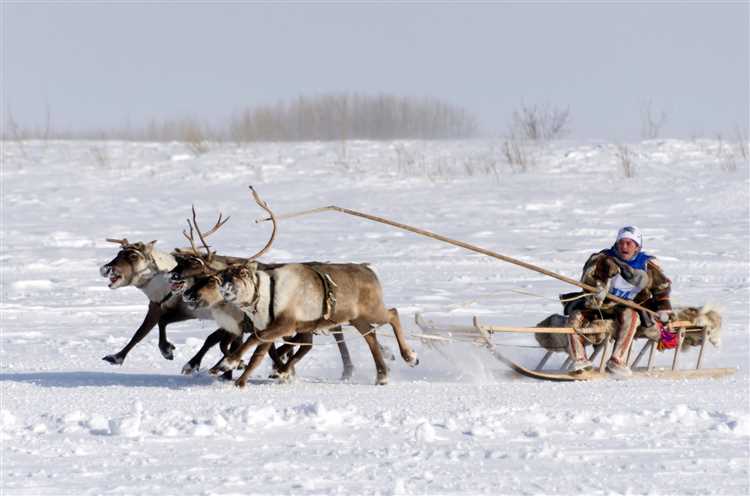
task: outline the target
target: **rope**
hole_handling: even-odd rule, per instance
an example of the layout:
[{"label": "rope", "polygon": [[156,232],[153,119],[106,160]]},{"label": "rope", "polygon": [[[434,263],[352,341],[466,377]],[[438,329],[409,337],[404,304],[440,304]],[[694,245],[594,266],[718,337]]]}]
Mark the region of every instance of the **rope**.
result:
[{"label": "rope", "polygon": [[[335,343],[322,344],[304,343],[300,343],[282,338],[281,341],[282,343],[296,346],[309,346],[322,347],[329,346],[338,345],[346,341],[342,338],[343,339],[336,338],[334,339]],[[265,339],[259,335],[257,330],[254,330],[252,334],[262,343],[276,343],[277,340],[273,340]],[[365,333],[360,335],[364,337],[370,334],[375,333],[380,326],[376,326]],[[379,334],[379,336],[390,336],[387,334]],[[321,333],[327,335],[331,333],[325,332]],[[314,334],[318,334],[317,333],[313,331]],[[343,335],[343,330],[341,332]]]}]

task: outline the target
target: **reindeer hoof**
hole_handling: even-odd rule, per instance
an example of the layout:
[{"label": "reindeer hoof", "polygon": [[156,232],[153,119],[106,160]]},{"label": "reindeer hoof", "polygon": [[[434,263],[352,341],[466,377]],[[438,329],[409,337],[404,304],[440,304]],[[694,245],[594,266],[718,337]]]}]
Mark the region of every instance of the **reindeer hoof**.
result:
[{"label": "reindeer hoof", "polygon": [[101,359],[113,365],[121,365],[124,361],[124,357],[115,354],[113,355],[107,355]]},{"label": "reindeer hoof", "polygon": [[199,366],[197,365],[193,365],[190,363],[188,363],[183,366],[181,373],[184,375],[191,375],[195,373],[199,370]]},{"label": "reindeer hoof", "polygon": [[405,360],[409,366],[414,367],[418,365],[419,363],[419,359],[417,353],[413,352],[405,359]]},{"label": "reindeer hoof", "polygon": [[159,348],[162,355],[165,359],[169,360],[173,360],[174,358],[174,353],[175,346],[168,342],[164,345],[159,345]]},{"label": "reindeer hoof", "polygon": [[244,389],[246,386],[246,381],[243,379],[237,379],[234,384],[236,388]]},{"label": "reindeer hoof", "polygon": [[292,382],[294,378],[294,374],[289,371],[281,371],[276,374],[277,376],[277,382],[280,383],[284,384]]},{"label": "reindeer hoof", "polygon": [[379,376],[377,379],[375,384],[378,385],[387,385],[388,383],[388,377],[386,376]]},{"label": "reindeer hoof", "polygon": [[209,372],[213,375],[218,375],[218,374],[233,370],[239,364],[240,360],[235,360],[225,357],[218,362],[215,366],[211,368]]},{"label": "reindeer hoof", "polygon": [[343,370],[342,375],[340,380],[343,381],[347,381],[351,380],[353,373],[353,367],[348,367]]}]

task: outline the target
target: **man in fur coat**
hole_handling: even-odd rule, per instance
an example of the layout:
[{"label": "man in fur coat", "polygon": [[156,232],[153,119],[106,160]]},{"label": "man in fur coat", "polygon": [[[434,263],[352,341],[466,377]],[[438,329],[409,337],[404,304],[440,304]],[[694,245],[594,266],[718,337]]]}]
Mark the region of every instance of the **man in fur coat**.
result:
[{"label": "man in fur coat", "polygon": [[[598,289],[597,293],[572,301],[566,308],[569,327],[582,328],[593,319],[610,318],[615,320],[616,338],[614,349],[606,367],[609,372],[622,376],[629,376],[633,374],[627,364],[627,357],[638,327],[643,325],[645,334],[658,336],[659,330],[651,315],[605,299],[608,293],[634,302],[658,313],[661,323],[667,323],[672,313],[670,300],[671,282],[663,273],[655,258],[642,251],[643,242],[640,230],[634,226],[626,226],[619,230],[613,246],[590,256],[584,266],[581,281]],[[585,353],[585,337],[579,334],[571,334],[569,338],[568,351],[573,362],[573,371],[580,372],[592,369],[592,364]]]}]

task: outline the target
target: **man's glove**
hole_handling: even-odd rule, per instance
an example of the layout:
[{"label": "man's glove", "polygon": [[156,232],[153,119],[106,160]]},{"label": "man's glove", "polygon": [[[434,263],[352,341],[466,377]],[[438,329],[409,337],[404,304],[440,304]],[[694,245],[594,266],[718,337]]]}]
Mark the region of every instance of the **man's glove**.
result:
[{"label": "man's glove", "polygon": [[660,322],[665,325],[669,323],[672,318],[673,314],[671,311],[665,310],[662,310],[658,311],[658,317]]},{"label": "man's glove", "polygon": [[609,292],[609,287],[608,283],[607,285],[597,285],[597,288],[595,292],[590,294],[589,302],[591,307],[598,308],[602,306]]}]

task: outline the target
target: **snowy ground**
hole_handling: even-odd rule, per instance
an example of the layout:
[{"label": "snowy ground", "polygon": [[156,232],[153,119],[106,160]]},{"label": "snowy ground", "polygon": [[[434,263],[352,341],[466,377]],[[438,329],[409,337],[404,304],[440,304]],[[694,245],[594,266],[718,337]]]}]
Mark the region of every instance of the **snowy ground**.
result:
[{"label": "snowy ground", "polygon": [[[750,490],[750,418],[749,383],[750,227],[748,165],[726,157],[726,145],[710,141],[653,141],[631,145],[636,176],[625,180],[613,147],[601,144],[560,143],[537,152],[528,172],[516,173],[502,161],[498,142],[447,142],[216,145],[197,158],[184,145],[77,142],[5,143],[3,170],[1,391],[2,495],[118,494],[747,494]],[[273,384],[264,365],[245,391],[206,376],[182,377],[179,370],[215,326],[195,321],[169,326],[169,338],[177,347],[175,361],[161,359],[153,332],[116,368],[100,359],[124,346],[145,314],[146,298],[134,288],[109,291],[97,268],[117,253],[106,237],[158,241],[163,250],[186,245],[180,234],[192,202],[207,226],[220,210],[233,217],[211,240],[220,253],[253,254],[265,243],[271,226],[251,222],[262,214],[247,193],[252,183],[278,214],[332,204],[372,213],[492,249],[577,279],[587,255],[610,244],[618,226],[634,223],[644,230],[646,251],[658,256],[674,284],[675,304],[721,303],[725,320],[721,349],[707,349],[706,367],[738,367],[735,376],[719,380],[544,383],[515,377],[484,350],[463,343],[432,349],[411,338],[422,363],[410,369],[400,358],[391,363],[390,385],[376,388],[373,362],[361,337],[346,334],[357,367],[352,382],[340,383],[341,362],[329,336],[316,337],[317,346],[300,365],[295,383]],[[399,308],[408,332],[415,332],[414,312],[440,322],[468,323],[472,315],[496,324],[531,325],[559,310],[556,295],[574,288],[518,267],[382,225],[332,213],[281,222],[279,236],[265,261],[369,261],[377,268],[388,304]],[[504,346],[506,353],[531,366],[541,350]],[[531,345],[530,337],[500,337],[497,344]],[[397,349],[385,329],[381,342]],[[218,350],[203,365],[216,362]]]}]

